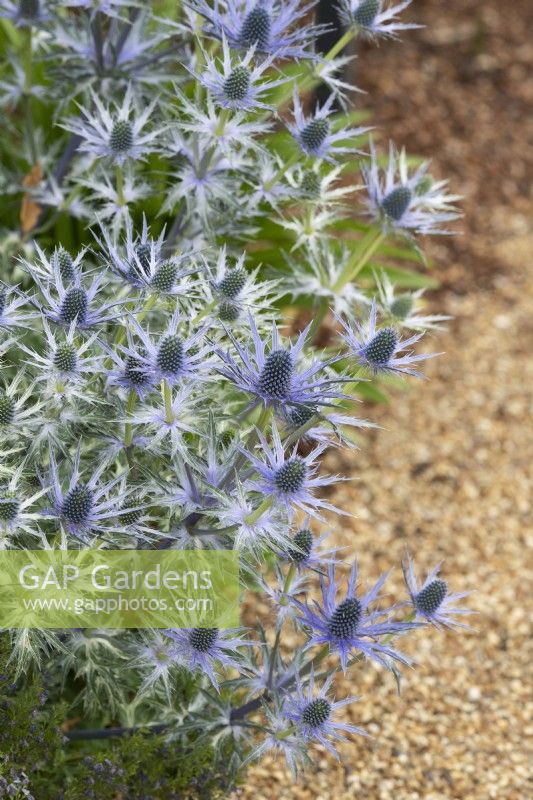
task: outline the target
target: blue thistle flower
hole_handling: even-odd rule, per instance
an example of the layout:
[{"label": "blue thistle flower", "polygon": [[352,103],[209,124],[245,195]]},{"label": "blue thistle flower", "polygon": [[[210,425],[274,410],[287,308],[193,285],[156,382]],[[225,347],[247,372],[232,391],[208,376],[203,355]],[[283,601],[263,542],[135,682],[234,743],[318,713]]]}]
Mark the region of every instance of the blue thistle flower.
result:
[{"label": "blue thistle flower", "polygon": [[103,252],[103,262],[123,280],[135,287],[143,288],[147,291],[167,295],[178,295],[182,289],[180,282],[183,278],[197,271],[197,269],[183,269],[181,265],[183,261],[192,257],[190,253],[184,254],[179,257],[168,258],[164,255],[163,248],[165,237],[165,226],[162,230],[158,238],[154,240],[150,235],[150,230],[144,215],[141,235],[134,235],[132,219],[127,217],[125,223],[125,238],[120,248],[105,227],[101,226],[104,243],[98,240]]},{"label": "blue thistle flower", "polygon": [[346,741],[345,733],[353,733],[366,736],[366,731],[351,724],[335,720],[335,712],[339,709],[358,700],[358,697],[348,697],[338,702],[328,696],[334,677],[330,676],[319,690],[315,694],[315,684],[314,673],[311,672],[308,685],[304,687],[301,681],[297,682],[296,691],[284,698],[282,708],[282,715],[293,723],[297,732],[306,742],[317,741],[325,747],[334,757],[339,758],[337,750],[330,740],[341,741]]},{"label": "blue thistle flower", "polygon": [[377,307],[375,299],[372,304],[368,321],[364,325],[355,320],[355,330],[351,328],[349,324],[341,318],[337,318],[343,328],[342,337],[345,342],[360,364],[369,368],[375,373],[386,372],[411,375],[415,377],[423,377],[422,373],[414,369],[409,365],[440,355],[437,353],[412,355],[408,352],[403,355],[401,353],[421,339],[423,334],[419,333],[405,340],[400,339],[395,328],[389,327],[377,329]]},{"label": "blue thistle flower", "polygon": [[30,301],[47,318],[68,329],[74,324],[77,329],[88,329],[116,318],[116,306],[124,304],[124,300],[105,302],[98,308],[94,308],[94,301],[99,294],[103,294],[104,285],[104,276],[100,274],[92,277],[88,286],[84,284],[83,275],[77,272],[68,274],[66,282],[62,276],[59,259],[54,257],[52,264],[52,273],[48,278],[43,276],[37,268],[27,265],[45,300],[48,307],[43,306],[33,297]]},{"label": "blue thistle flower", "polygon": [[298,93],[295,88],[293,97],[294,109],[294,123],[286,125],[290,132],[306,155],[323,159],[331,163],[335,163],[334,156],[349,153],[363,153],[353,146],[343,146],[338,143],[361,136],[368,132],[372,128],[366,127],[343,128],[333,131],[328,117],[333,113],[333,104],[336,100],[335,95],[331,94],[322,107],[317,106],[314,114],[310,117],[305,116]]},{"label": "blue thistle flower", "polygon": [[221,60],[212,59],[210,55],[204,51],[204,70],[201,74],[193,73],[194,77],[207,89],[217,104],[223,108],[245,111],[251,111],[259,109],[272,109],[269,105],[262,101],[262,96],[281,84],[286,83],[288,78],[284,77],[274,80],[262,80],[265,74],[271,70],[275,57],[271,56],[254,65],[252,63],[255,52],[255,47],[251,47],[242,58],[235,58],[230,50],[225,35],[222,39],[223,51]]},{"label": "blue thistle flower", "polygon": [[369,38],[385,37],[397,38],[397,31],[423,27],[413,23],[400,23],[397,19],[398,15],[411,4],[412,0],[404,0],[396,5],[391,5],[384,9],[384,0],[338,0],[338,7],[340,18],[344,25],[357,28],[362,33]]},{"label": "blue thistle flower", "polygon": [[177,308],[165,329],[154,338],[132,317],[130,324],[132,332],[140,341],[142,347],[138,348],[131,346],[121,348],[126,356],[132,356],[138,363],[138,370],[145,368],[158,380],[165,380],[169,385],[173,385],[185,379],[196,380],[202,377],[201,373],[212,366],[212,362],[209,357],[212,353],[212,345],[201,343],[209,326],[204,326],[189,337],[181,335],[178,331],[180,320],[180,314]]},{"label": "blue thistle flower", "polygon": [[311,48],[318,34],[325,30],[325,26],[303,25],[299,23],[316,4],[316,0],[302,4],[297,0],[227,0],[216,2],[213,7],[205,0],[187,0],[187,5],[207,20],[207,33],[221,40],[225,37],[232,48],[249,50],[253,46],[257,52],[281,58],[316,58]]},{"label": "blue thistle flower", "polygon": [[322,406],[330,404],[333,399],[341,399],[344,395],[335,388],[345,380],[339,376],[334,378],[326,377],[326,369],[339,358],[332,358],[325,361],[316,360],[308,367],[300,372],[296,371],[296,365],[304,347],[310,326],[306,327],[299,336],[296,342],[286,347],[282,341],[275,323],[273,323],[269,351],[267,355],[265,344],[259,335],[255,322],[250,314],[249,323],[254,351],[238,343],[232,335],[228,334],[240,359],[240,364],[227,352],[218,351],[220,357],[225,365],[218,370],[243,391],[256,397],[266,406],[278,407],[303,405]]},{"label": "blue thistle flower", "polygon": [[79,250],[75,257],[61,245],[55,248],[50,259],[36,241],[33,245],[37,253],[37,258],[31,261],[20,259],[21,267],[35,280],[40,280],[48,283],[61,281],[65,287],[79,283],[83,274],[87,273],[85,261],[88,248],[84,247]]},{"label": "blue thistle flower", "polygon": [[313,491],[317,488],[333,484],[342,479],[337,476],[317,476],[319,465],[316,461],[327,445],[320,444],[304,457],[297,454],[297,444],[290,454],[286,455],[277,427],[272,425],[272,446],[269,445],[263,434],[259,431],[262,459],[243,448],[239,448],[251,463],[260,477],[248,483],[249,488],[259,492],[265,497],[271,497],[275,503],[285,508],[291,517],[297,507],[309,515],[321,519],[321,510],[329,510],[341,514],[346,513],[324,500],[314,496]]},{"label": "blue thistle flower", "polygon": [[82,117],[66,120],[61,126],[81,138],[80,151],[89,153],[95,158],[103,157],[120,166],[128,159],[144,160],[147,155],[155,150],[154,140],[159,136],[163,129],[154,129],[146,133],[142,132],[149,120],[158,101],[157,97],[141,112],[135,113],[133,106],[133,91],[129,83],[121,105],[113,108],[106,108],[96,94],[91,90],[92,108],[88,109],[78,104]]},{"label": "blue thistle flower", "polygon": [[382,315],[393,320],[395,325],[417,331],[436,330],[442,328],[442,324],[451,318],[446,315],[427,315],[419,313],[420,301],[425,291],[424,289],[396,294],[394,286],[385,273],[375,275],[379,296],[379,309]]},{"label": "blue thistle flower", "polygon": [[308,647],[318,644],[328,644],[331,651],[338,653],[343,671],[347,668],[350,654],[354,651],[359,651],[363,656],[389,668],[391,659],[409,665],[410,660],[391,646],[380,642],[380,637],[401,634],[419,626],[415,622],[397,622],[387,619],[379,621],[382,617],[388,617],[393,609],[372,611],[368,607],[378,599],[379,593],[389,574],[382,575],[371,589],[360,597],[356,597],[357,565],[353,565],[348,583],[346,595],[339,603],[336,596],[340,587],[335,581],[335,566],[330,564],[328,568],[328,585],[322,575],[320,579],[322,598],[322,606],[314,600],[312,607],[299,601],[293,600],[301,612],[301,622],[312,630],[312,634],[308,642]]},{"label": "blue thistle flower", "polygon": [[301,571],[305,569],[310,569],[320,571],[325,564],[336,564],[336,555],[340,548],[336,547],[324,550],[320,550],[321,544],[331,535],[329,531],[317,538],[313,534],[312,530],[309,527],[309,516],[303,520],[302,526],[297,529],[293,534],[289,545],[282,554],[284,559],[291,564],[295,566],[297,570]]},{"label": "blue thistle flower", "polygon": [[414,233],[427,234],[446,234],[451,232],[442,228],[443,224],[456,219],[461,215],[453,205],[461,196],[446,194],[445,189],[448,181],[433,182],[426,174],[430,162],[423,163],[409,178],[407,161],[405,152],[398,153],[391,142],[389,149],[388,167],[382,176],[374,147],[371,142],[370,164],[362,167],[362,173],[367,192],[366,205],[368,214],[387,232],[393,230],[409,234]]},{"label": "blue thistle flower", "polygon": [[246,310],[264,318],[271,317],[273,312],[272,305],[276,298],[274,291],[277,285],[276,281],[264,281],[258,279],[259,268],[250,271],[245,268],[245,253],[235,260],[227,256],[226,246],[222,246],[219,251],[215,265],[208,265],[210,293],[206,296],[208,305],[217,304],[213,314],[221,322],[232,326],[238,319],[240,329],[249,323],[249,315],[242,314]]},{"label": "blue thistle flower", "polygon": [[120,523],[112,523],[115,519],[132,512],[133,508],[124,504],[135,489],[123,489],[114,496],[110,496],[114,488],[123,481],[124,473],[119,474],[107,482],[101,482],[101,478],[109,462],[104,459],[87,480],[83,479],[80,467],[81,447],[78,447],[73,463],[67,488],[64,489],[60,480],[55,454],[51,448],[47,481],[52,507],[46,511],[46,516],[56,518],[68,533],[84,543],[91,543],[90,534],[102,536],[108,533],[128,533]]},{"label": "blue thistle flower", "polygon": [[402,564],[405,580],[416,616],[431,623],[437,628],[446,627],[450,628],[457,627],[471,629],[468,625],[460,622],[453,617],[458,616],[472,614],[471,610],[453,605],[458,601],[468,596],[471,592],[450,593],[446,582],[438,577],[442,563],[437,564],[428,574],[424,582],[419,586],[415,573],[413,561],[408,553]]},{"label": "blue thistle flower", "polygon": [[214,688],[218,691],[219,687],[215,666],[220,665],[225,668],[239,669],[239,653],[238,648],[245,646],[251,646],[255,643],[239,637],[239,629],[198,628],[191,628],[187,629],[173,629],[165,630],[165,634],[175,643],[176,659],[193,672],[199,671],[207,676]]},{"label": "blue thistle flower", "polygon": [[43,317],[43,327],[46,337],[47,349],[44,354],[36,352],[21,343],[18,346],[32,358],[30,364],[41,372],[37,380],[49,382],[52,392],[65,396],[75,396],[83,400],[84,394],[75,390],[88,374],[100,371],[102,358],[100,355],[90,356],[86,355],[98,336],[94,334],[81,343],[75,340],[76,329],[76,319],[72,322],[65,336],[59,337],[53,334],[46,319]]},{"label": "blue thistle flower", "polygon": [[130,391],[134,391],[142,401],[154,388],[157,383],[157,378],[152,365],[143,348],[135,347],[129,329],[127,333],[128,341],[128,347],[123,347],[118,350],[113,350],[105,345],[104,346],[114,366],[105,368],[106,378],[106,386],[118,386]]}]

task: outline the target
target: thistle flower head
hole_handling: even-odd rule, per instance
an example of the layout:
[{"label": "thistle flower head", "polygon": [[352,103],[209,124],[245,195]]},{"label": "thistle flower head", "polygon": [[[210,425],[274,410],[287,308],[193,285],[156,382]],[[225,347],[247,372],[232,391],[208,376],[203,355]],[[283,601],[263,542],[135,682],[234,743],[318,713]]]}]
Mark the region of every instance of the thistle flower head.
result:
[{"label": "thistle flower head", "polygon": [[300,492],[306,482],[308,472],[306,463],[300,456],[293,456],[286,461],[274,471],[273,480],[274,485],[280,495],[292,496]]},{"label": "thistle flower head", "polygon": [[3,391],[0,390],[0,426],[4,427],[11,424],[15,417],[16,404],[14,398],[9,396]]},{"label": "thistle flower head", "polygon": [[426,330],[437,330],[441,328],[443,323],[451,318],[445,315],[427,315],[420,313],[424,288],[411,292],[401,292],[397,294],[394,286],[385,273],[375,275],[376,284],[378,289],[378,309],[381,315],[396,326],[422,332]]},{"label": "thistle flower head", "polygon": [[341,701],[336,701],[329,694],[333,680],[333,675],[329,677],[320,689],[316,693],[314,675],[313,670],[310,675],[308,685],[304,686],[301,680],[298,680],[296,691],[284,699],[282,709],[283,716],[294,724],[298,734],[302,736],[305,742],[318,741],[333,755],[338,758],[338,754],[334,745],[333,741],[346,741],[345,733],[355,733],[361,735],[367,735],[363,730],[349,723],[340,722],[335,719],[337,710],[356,701],[357,697],[348,697]]},{"label": "thistle flower head", "polygon": [[290,540],[290,544],[282,555],[284,559],[294,566],[300,571],[306,569],[311,569],[322,570],[325,565],[336,562],[336,554],[339,548],[322,549],[321,545],[329,537],[329,532],[324,533],[321,537],[315,537],[309,526],[309,516],[303,522],[303,526],[296,531]]},{"label": "thistle flower head", "polygon": [[367,193],[365,202],[367,212],[386,232],[394,230],[408,234],[420,233],[427,234],[450,233],[442,225],[456,219],[460,216],[454,205],[460,196],[446,194],[446,181],[427,181],[428,162],[423,163],[413,174],[409,175],[406,155],[404,151],[398,154],[391,142],[389,150],[388,166],[382,175],[373,144],[371,143],[370,164],[363,166],[362,173]]},{"label": "thistle flower head", "polygon": [[129,84],[120,105],[106,107],[95,93],[91,91],[92,108],[79,105],[81,116],[77,118],[70,118],[63,123],[63,127],[81,138],[80,150],[85,152],[96,158],[106,158],[118,165],[122,165],[127,159],[142,160],[155,149],[155,140],[162,132],[161,128],[145,130],[158,101],[156,97],[148,106],[141,110],[134,106],[132,85]]},{"label": "thistle flower head", "polygon": [[272,314],[272,303],[275,298],[273,291],[276,286],[276,282],[259,280],[258,275],[258,269],[251,271],[245,268],[245,254],[241,255],[236,261],[229,257],[225,246],[220,249],[218,257],[214,265],[207,263],[207,267],[210,279],[210,294],[207,298],[207,303],[216,303],[216,315],[218,319],[233,328],[235,321],[239,321],[239,328],[245,327],[251,317],[243,311],[253,312],[256,318]]},{"label": "thistle flower head", "polygon": [[205,0],[187,0],[187,5],[207,20],[207,32],[219,39],[226,39],[231,48],[247,50],[254,48],[256,52],[280,58],[314,58],[311,46],[316,36],[326,28],[319,26],[301,23],[313,6],[315,1],[301,4],[298,0],[287,0],[283,3],[278,0],[225,0],[212,6]]},{"label": "thistle flower head", "polygon": [[30,260],[26,259],[20,259],[21,266],[31,277],[36,282],[44,282],[49,286],[61,284],[67,289],[71,286],[79,285],[85,277],[89,277],[91,270],[87,266],[87,248],[83,247],[74,256],[61,245],[57,245],[49,258],[37,242],[33,243],[37,255]]},{"label": "thistle flower head", "polygon": [[234,268],[227,271],[222,279],[217,286],[218,291],[226,298],[233,300],[239,295],[245,286],[247,281],[248,275],[245,269],[240,266],[235,266]]},{"label": "thistle flower head", "polygon": [[231,668],[238,669],[239,648],[243,646],[249,646],[253,643],[242,638],[238,629],[199,628],[187,629],[166,630],[165,634],[175,643],[176,660],[194,672],[198,671],[206,675],[215,689],[219,688],[216,667]]},{"label": "thistle flower head", "polygon": [[52,332],[46,317],[43,317],[43,327],[46,339],[46,348],[44,352],[32,350],[23,343],[18,346],[30,357],[29,364],[37,373],[37,382],[46,384],[48,401],[61,401],[76,399],[83,400],[86,396],[83,391],[83,386],[90,375],[101,369],[102,355],[93,353],[96,333],[81,341],[76,338],[78,318],[76,317],[65,331],[59,330]]},{"label": "thistle flower head", "polygon": [[274,503],[285,507],[291,517],[297,507],[311,516],[319,518],[321,510],[326,509],[342,513],[328,502],[314,495],[314,489],[336,482],[339,478],[335,477],[317,476],[318,466],[317,460],[326,445],[318,445],[305,457],[297,455],[297,445],[289,455],[285,453],[277,427],[272,425],[272,445],[269,445],[262,433],[259,433],[262,458],[246,450],[242,450],[258,474],[258,478],[249,482],[250,488],[261,493],[262,496],[271,497]]},{"label": "thistle flower head", "polygon": [[61,303],[59,313],[60,321],[67,326],[74,322],[82,326],[86,323],[89,302],[87,292],[82,286],[74,286],[66,291]]},{"label": "thistle flower head", "polygon": [[34,297],[30,300],[44,317],[68,329],[73,325],[79,329],[89,329],[100,325],[112,319],[117,307],[124,301],[118,300],[109,302],[103,301],[98,307],[95,301],[105,293],[104,277],[101,273],[93,276],[81,274],[77,268],[84,251],[72,262],[72,269],[65,273],[66,279],[61,275],[60,250],[56,250],[50,263],[40,250],[40,264],[24,263],[40,290],[44,300],[42,304]]},{"label": "thistle flower head", "polygon": [[134,343],[131,333],[128,329],[127,335],[128,339],[128,347],[112,348],[106,348],[113,365],[106,369],[106,385],[122,387],[128,391],[134,391],[141,400],[156,386],[157,378],[153,366],[145,350]]},{"label": "thistle flower head", "polygon": [[299,96],[296,89],[293,96],[294,114],[294,122],[288,125],[289,130],[301,149],[306,155],[316,157],[334,163],[336,156],[352,152],[362,152],[351,146],[343,145],[342,142],[361,136],[370,131],[369,127],[343,128],[333,131],[329,117],[333,111],[333,104],[336,96],[332,93],[321,108],[318,105],[313,115],[309,117],[304,115]]},{"label": "thistle flower head", "polygon": [[64,284],[75,281],[76,276],[74,262],[70,253],[62,247],[58,247],[54,255],[57,261],[58,269]]},{"label": "thistle flower head", "polygon": [[154,337],[133,318],[130,323],[129,346],[121,348],[124,356],[135,358],[139,364],[134,368],[142,374],[151,375],[156,381],[165,380],[170,386],[188,379],[198,379],[203,371],[208,369],[212,363],[209,357],[212,351],[211,346],[204,342],[207,326],[202,327],[190,336],[179,331],[181,319],[179,309],[176,309],[164,330]]},{"label": "thistle flower head", "polygon": [[304,562],[307,561],[311,553],[313,545],[313,537],[311,531],[307,528],[302,528],[293,536],[293,547],[288,551],[287,555],[290,560],[299,566]]},{"label": "thistle flower head", "polygon": [[109,139],[109,146],[114,154],[124,154],[131,150],[134,144],[134,135],[133,124],[127,119],[117,119],[113,123]]},{"label": "thistle flower head", "polygon": [[68,523],[77,526],[85,526],[90,518],[94,503],[94,496],[92,491],[85,484],[81,483],[73,486],[64,499],[61,505],[61,513]]},{"label": "thistle flower head", "polygon": [[371,610],[371,606],[376,602],[387,577],[383,575],[367,593],[356,597],[357,566],[353,565],[349,579],[345,597],[339,601],[338,594],[340,586],[335,580],[335,565],[331,563],[328,567],[328,583],[321,575],[322,604],[314,602],[313,606],[294,600],[301,613],[301,621],[312,630],[308,646],[316,644],[329,644],[330,650],[338,653],[343,671],[347,668],[349,656],[354,650],[386,667],[390,667],[390,659],[406,664],[410,663],[408,658],[387,643],[387,638],[404,633],[416,626],[414,622],[397,622],[390,619],[392,609]]},{"label": "thistle flower head", "polygon": [[312,199],[316,199],[320,197],[321,190],[322,186],[320,176],[314,170],[307,170],[302,176],[300,186],[300,190],[305,197]]},{"label": "thistle flower head", "polygon": [[338,318],[342,328],[342,337],[349,349],[355,356],[359,364],[367,367],[375,373],[386,372],[411,375],[422,378],[422,374],[410,365],[434,357],[439,354],[422,354],[414,355],[405,350],[420,340],[422,333],[416,334],[405,340],[400,339],[395,328],[389,327],[377,329],[377,303],[373,300],[369,317],[366,323],[355,321],[353,329],[343,318]]},{"label": "thistle flower head", "polygon": [[[123,240],[120,244],[105,225],[100,226],[103,241],[98,240],[102,251],[102,262],[123,280],[137,288],[141,288],[146,291],[166,295],[179,295],[183,288],[183,279],[197,271],[193,253],[185,253],[178,257],[168,258],[164,252],[165,226],[156,240],[152,238],[145,215],[140,233],[134,232],[132,219],[128,216],[125,223],[125,232]],[[182,267],[185,262],[189,262],[189,268]]]},{"label": "thistle flower head", "polygon": [[309,332],[309,326],[301,333],[295,343],[283,343],[277,328],[273,323],[268,353],[266,344],[259,334],[254,320],[250,314],[249,323],[252,336],[253,350],[246,347],[230,336],[238,357],[238,361],[228,352],[218,351],[223,364],[220,371],[240,389],[258,398],[265,404],[273,407],[310,405],[321,406],[326,405],[333,399],[343,397],[338,388],[344,379],[331,377],[328,369],[335,359],[324,361],[316,359],[306,368],[298,370],[298,363]]},{"label": "thistle flower head", "polygon": [[411,4],[412,0],[404,0],[396,5],[387,4],[386,0],[338,0],[338,8],[341,20],[346,26],[354,27],[367,37],[372,38],[384,37],[397,38],[399,31],[418,28],[422,26],[412,23],[403,23],[398,21],[398,15]]},{"label": "thistle flower head", "polygon": [[274,60],[273,56],[267,57],[254,64],[255,45],[251,45],[247,52],[241,57],[232,52],[225,36],[222,37],[222,59],[213,59],[208,53],[204,52],[204,69],[202,73],[195,75],[200,84],[207,88],[217,105],[223,108],[246,111],[252,111],[258,109],[270,109],[269,105],[264,102],[264,95],[288,80],[283,77],[276,79],[271,78],[272,68]]},{"label": "thistle flower head", "polygon": [[440,563],[436,565],[434,569],[430,571],[420,586],[415,573],[413,559],[407,554],[402,564],[405,580],[412,604],[417,618],[429,622],[439,629],[443,627],[450,628],[457,627],[469,629],[468,625],[459,621],[457,617],[475,613],[468,609],[460,607],[457,602],[470,594],[470,592],[450,593],[447,582],[438,577],[441,567]]},{"label": "thistle flower head", "polygon": [[[110,533],[125,533],[124,527],[117,521],[123,512],[126,500],[134,490],[125,488],[123,481],[123,473],[114,476],[107,481],[101,479],[108,465],[105,459],[88,476],[84,476],[80,468],[81,450],[79,446],[69,470],[69,481],[64,485],[60,479],[59,470],[54,451],[50,449],[48,474],[46,483],[52,506],[47,512],[47,516],[55,518],[69,534],[84,543],[90,543],[93,535],[105,536]],[[122,481],[120,492],[115,489]]]}]

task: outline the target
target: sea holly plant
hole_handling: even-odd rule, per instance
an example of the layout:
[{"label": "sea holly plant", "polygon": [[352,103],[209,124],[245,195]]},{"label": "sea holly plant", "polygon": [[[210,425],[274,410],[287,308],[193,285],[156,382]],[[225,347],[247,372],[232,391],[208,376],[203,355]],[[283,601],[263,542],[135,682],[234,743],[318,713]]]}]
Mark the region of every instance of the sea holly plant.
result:
[{"label": "sea holly plant", "polygon": [[[400,669],[413,662],[402,641],[419,629],[462,626],[464,592],[452,592],[436,567],[421,584],[409,553],[404,559],[405,597],[388,598],[385,575],[360,575],[354,551],[334,546],[335,519],[349,511],[338,507],[333,487],[350,476],[333,474],[326,455],[332,447],[355,448],[370,425],[355,401],[383,398],[388,383],[418,379],[437,349],[429,336],[447,317],[425,313],[423,293],[433,282],[423,273],[422,236],[451,233],[458,211],[444,181],[430,178],[427,164],[381,142],[346,77],[346,46],[358,37],[385,38],[418,26],[402,18],[410,2],[338,0],[344,31],[328,54],[317,53],[313,2],[269,0],[184,0],[180,3],[0,1],[3,105],[0,319],[0,542],[1,550],[56,549],[237,551],[241,568],[243,627],[1,630],[0,702],[9,719],[0,734],[0,791],[16,797],[180,797],[219,797],[241,779],[245,765],[269,751],[282,754],[295,774],[314,760],[314,744],[337,756],[336,742],[366,733],[342,715],[355,698],[336,696],[337,673],[352,674],[370,660],[399,680]],[[35,681],[45,686],[30,710],[33,721],[20,741],[17,702],[24,717]],[[311,93],[320,82],[329,87],[330,97],[317,105]],[[273,612],[257,617],[256,604]]]}]

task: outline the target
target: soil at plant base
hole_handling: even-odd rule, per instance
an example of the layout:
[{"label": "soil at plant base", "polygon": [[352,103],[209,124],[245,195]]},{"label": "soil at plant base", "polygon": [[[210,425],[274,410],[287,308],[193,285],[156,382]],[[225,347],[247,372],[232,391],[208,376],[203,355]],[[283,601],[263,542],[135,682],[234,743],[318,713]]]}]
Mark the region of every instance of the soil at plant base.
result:
[{"label": "soil at plant base", "polygon": [[[360,701],[346,708],[343,717],[371,734],[340,745],[339,763],[318,746],[308,748],[314,765],[295,785],[283,762],[269,757],[250,769],[246,787],[234,795],[242,800],[474,800],[524,800],[532,794],[526,739],[531,733],[531,606],[533,447],[530,419],[533,408],[533,303],[531,296],[533,249],[532,207],[528,180],[533,152],[525,147],[533,121],[525,115],[533,90],[525,75],[533,53],[527,32],[533,25],[533,6],[521,0],[513,3],[427,0],[415,3],[411,16],[428,28],[404,34],[404,41],[361,52],[359,84],[369,91],[377,124],[412,151],[433,156],[437,175],[452,177],[452,190],[466,194],[464,236],[430,245],[443,286],[437,307],[455,317],[445,334],[433,334],[424,348],[446,353],[427,363],[428,382],[410,383],[408,393],[394,395],[390,406],[366,407],[367,416],[385,427],[366,438],[359,452],[330,454],[324,469],[353,478],[335,488],[332,501],[356,515],[353,519],[331,519],[332,541],[358,557],[362,579],[367,585],[400,560],[408,546],[421,571],[444,559],[443,574],[454,591],[476,589],[467,604],[477,611],[473,632],[419,631],[403,640],[402,648],[418,662],[415,670],[404,670],[402,693],[398,696],[391,676],[367,663],[337,682],[337,696],[360,695]],[[405,596],[398,568],[389,580],[391,600]],[[269,609],[251,601],[243,619],[250,624]],[[298,639],[286,638],[287,654]]]}]

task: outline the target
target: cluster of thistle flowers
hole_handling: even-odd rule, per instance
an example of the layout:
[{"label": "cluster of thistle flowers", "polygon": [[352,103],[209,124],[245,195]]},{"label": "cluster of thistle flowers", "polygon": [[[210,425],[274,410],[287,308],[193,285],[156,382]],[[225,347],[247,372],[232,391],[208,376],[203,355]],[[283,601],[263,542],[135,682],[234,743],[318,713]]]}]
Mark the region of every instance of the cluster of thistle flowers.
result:
[{"label": "cluster of thistle flowers", "polygon": [[[321,548],[326,535],[316,535],[325,511],[343,513],[320,495],[319,490],[342,479],[319,472],[320,456],[328,446],[342,444],[341,427],[368,424],[335,410],[359,369],[416,373],[411,365],[429,356],[403,353],[404,344],[393,327],[376,327],[375,303],[367,323],[353,330],[344,319],[334,353],[322,358],[307,351],[308,327],[292,342],[258,313],[229,323],[219,318],[220,305],[236,298],[253,276],[245,271],[242,258],[231,266],[224,250],[213,269],[205,257],[162,258],[160,240],[150,239],[146,226],[136,240],[127,240],[120,250],[105,245],[107,233],[103,233],[98,267],[83,250],[74,258],[60,247],[49,258],[37,246],[38,260],[22,262],[35,284],[34,294],[4,288],[0,320],[6,379],[0,398],[0,435],[6,458],[1,467],[0,522],[3,547],[111,546],[115,547],[235,548],[242,554],[245,586],[253,581],[272,601],[277,614],[275,645],[259,642],[260,657],[242,652],[258,646],[241,631],[197,628],[146,635],[138,643],[134,669],[142,679],[141,697],[162,685],[170,691],[172,671],[181,667],[200,672],[218,690],[220,669],[239,670],[238,686],[253,697],[270,697],[275,705],[266,709],[268,735],[259,752],[267,746],[282,747],[293,767],[304,757],[307,740],[316,739],[334,752],[330,739],[342,739],[342,731],[362,732],[350,724],[335,721],[334,711],[355,698],[336,702],[330,695],[332,674],[315,694],[314,668],[327,653],[335,653],[343,671],[362,656],[389,668],[411,662],[389,641],[427,621],[439,626],[458,624],[454,617],[464,613],[435,569],[419,587],[410,560],[404,565],[412,610],[402,621],[395,617],[399,606],[383,606],[380,595],[386,575],[364,594],[358,590],[356,569],[353,565],[345,594],[339,596],[337,550]],[[305,635],[301,652],[289,665],[278,654],[282,627],[292,621]],[[319,573],[323,600],[310,606],[305,598],[312,573]],[[243,723],[230,699],[223,713],[230,729]],[[263,569],[267,552],[277,559],[274,584]],[[268,287],[255,280],[253,289],[268,298]]]},{"label": "cluster of thistle flowers", "polygon": [[[221,694],[205,692],[190,713],[199,730],[230,734],[249,746],[248,735],[264,732],[256,756],[270,748],[282,750],[293,770],[306,759],[308,742],[316,740],[335,753],[334,742],[359,729],[336,719],[336,710],[355,699],[335,700],[330,692],[334,674],[364,657],[392,670],[410,662],[392,640],[427,622],[451,627],[465,611],[434,569],[420,586],[408,556],[404,565],[410,600],[388,607],[380,595],[386,576],[362,592],[354,565],[342,594],[338,550],[322,548],[324,512],[341,513],[319,491],[342,479],[320,471],[320,455],[330,446],[350,445],[349,428],[370,424],[346,413],[355,382],[387,374],[418,376],[417,364],[430,356],[412,352],[423,333],[444,318],[419,314],[419,293],[397,295],[385,275],[376,276],[377,294],[353,283],[388,234],[439,233],[457,214],[443,183],[430,180],[426,163],[410,174],[406,156],[391,147],[384,171],[372,143],[368,155],[361,149],[368,129],[339,124],[332,107],[351,88],[337,76],[347,59],[337,47],[323,59],[312,50],[319,28],[307,21],[313,4],[267,0],[188,1],[178,22],[156,20],[148,8],[125,2],[0,2],[0,12],[31,33],[30,52],[56,62],[56,82],[45,88],[32,83],[31,66],[2,84],[9,102],[56,91],[59,125],[71,135],[57,170],[45,168],[43,182],[32,190],[37,203],[89,221],[94,245],[71,254],[59,244],[47,253],[35,242],[20,261],[25,280],[0,288],[0,320],[3,385],[0,394],[0,440],[5,456],[0,468],[0,531],[2,547],[235,548],[242,555],[243,585],[264,591],[277,613],[275,631],[254,642],[245,631],[199,628],[116,638],[116,647],[129,655],[145,723],[147,704],[160,721],[162,687],[169,699],[167,717],[172,720],[172,682],[176,670],[187,668]],[[295,244],[282,279],[266,279],[259,269],[249,269],[243,247],[268,217],[291,232]],[[347,35],[390,36],[412,26],[397,19],[409,1],[388,7],[380,0],[339,0]],[[346,202],[355,189],[339,183],[343,166],[362,152],[363,210],[372,224],[358,249],[338,247],[332,240],[333,225],[353,212]],[[284,334],[275,303],[285,295],[318,302],[314,321],[293,340]],[[171,228],[154,236],[141,211],[161,178],[148,167],[154,157],[167,166],[162,212],[176,215]],[[294,144],[288,160],[267,147],[277,113],[270,102],[293,100],[293,114],[286,126]],[[297,90],[320,78],[331,88],[331,99],[307,116]],[[312,348],[317,324],[331,308],[338,330],[325,353]],[[302,635],[301,651],[287,664],[280,655],[284,626],[293,624]],[[307,602],[310,579],[320,575],[321,601]],[[288,79],[281,65],[294,60],[304,76]],[[263,709],[263,724],[243,725],[247,714]],[[79,633],[66,633],[56,643],[62,653]],[[336,661],[331,669],[317,675],[318,666],[329,653]],[[27,137],[38,150],[41,134],[33,129]],[[274,579],[264,565],[276,562]],[[54,653],[54,634],[44,644]],[[66,106],[74,97],[77,112]]]}]

